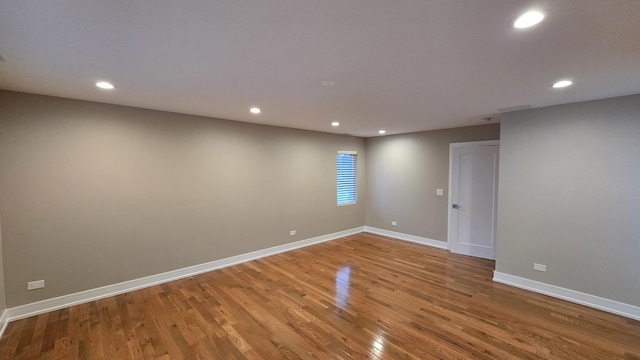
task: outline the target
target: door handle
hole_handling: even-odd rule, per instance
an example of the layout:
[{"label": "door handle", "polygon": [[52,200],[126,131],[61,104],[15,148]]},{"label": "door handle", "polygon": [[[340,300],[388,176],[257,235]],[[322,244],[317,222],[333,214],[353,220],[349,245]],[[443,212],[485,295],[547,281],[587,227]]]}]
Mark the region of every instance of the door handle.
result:
[{"label": "door handle", "polygon": [[454,209],[458,209],[461,207],[457,204],[452,204],[452,208]]}]

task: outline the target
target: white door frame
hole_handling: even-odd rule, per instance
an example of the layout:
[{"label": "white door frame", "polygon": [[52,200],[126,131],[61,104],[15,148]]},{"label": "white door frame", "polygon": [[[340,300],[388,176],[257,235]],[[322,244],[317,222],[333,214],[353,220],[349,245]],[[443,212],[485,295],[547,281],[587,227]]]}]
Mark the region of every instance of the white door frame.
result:
[{"label": "white door frame", "polygon": [[453,229],[452,218],[451,214],[452,208],[452,198],[453,168],[453,149],[463,147],[469,147],[481,145],[488,146],[500,146],[500,140],[488,140],[486,141],[463,142],[459,143],[450,143],[449,150],[449,175],[448,188],[447,215],[448,228],[447,235],[447,249],[451,252],[451,236]]}]

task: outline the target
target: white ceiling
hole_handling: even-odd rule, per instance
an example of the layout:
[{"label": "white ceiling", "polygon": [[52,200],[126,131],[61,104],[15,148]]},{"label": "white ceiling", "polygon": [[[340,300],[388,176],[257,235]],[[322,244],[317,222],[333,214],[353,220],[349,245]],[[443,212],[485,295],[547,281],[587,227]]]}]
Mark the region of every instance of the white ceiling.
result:
[{"label": "white ceiling", "polygon": [[[481,124],[482,118],[496,115],[499,108],[527,105],[536,107],[640,93],[640,0],[252,0],[20,1],[0,0],[0,54],[6,61],[0,63],[0,88],[27,92],[259,123],[368,137],[385,128],[390,134]],[[514,30],[509,22],[529,8],[548,9],[550,15],[539,26],[526,30]],[[563,89],[549,88],[559,78],[572,78],[575,86]],[[112,81],[117,88],[111,91],[100,90],[93,85],[98,80]],[[250,106],[262,107],[262,114],[256,116],[249,113]],[[333,88],[320,85],[324,80],[334,81]],[[340,128],[331,128],[330,121],[340,121]]]}]

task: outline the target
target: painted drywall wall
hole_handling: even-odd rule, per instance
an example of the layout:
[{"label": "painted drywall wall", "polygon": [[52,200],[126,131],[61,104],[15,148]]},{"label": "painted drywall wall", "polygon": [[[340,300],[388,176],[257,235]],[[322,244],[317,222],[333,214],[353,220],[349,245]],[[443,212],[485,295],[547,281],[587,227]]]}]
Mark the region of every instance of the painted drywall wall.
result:
[{"label": "painted drywall wall", "polygon": [[2,239],[1,218],[0,219],[0,318],[6,309],[5,291],[4,272],[3,260]]},{"label": "painted drywall wall", "polygon": [[[497,140],[500,136],[499,124],[478,126],[457,128],[381,137],[367,139],[367,189],[365,213],[366,225],[378,228],[440,241],[447,241],[448,191],[449,163],[449,143],[489,140]],[[438,188],[445,189],[443,198],[435,195]],[[397,226],[392,226],[391,221],[397,221]]]},{"label": "painted drywall wall", "polygon": [[[12,307],[40,300],[168,271],[364,225],[364,204],[336,207],[336,151],[340,150],[358,150],[358,181],[359,199],[364,195],[365,141],[360,138],[228,121],[156,111],[3,91],[0,96],[0,195],[7,306]],[[46,288],[27,292],[26,282],[45,279]],[[298,230],[296,237],[288,234],[292,229]]]},{"label": "painted drywall wall", "polygon": [[[640,307],[640,162],[640,95],[631,96],[550,107],[504,114],[501,121],[500,178],[499,183],[497,271],[634,305]],[[533,262],[545,264],[548,270],[544,273],[533,271]]]}]

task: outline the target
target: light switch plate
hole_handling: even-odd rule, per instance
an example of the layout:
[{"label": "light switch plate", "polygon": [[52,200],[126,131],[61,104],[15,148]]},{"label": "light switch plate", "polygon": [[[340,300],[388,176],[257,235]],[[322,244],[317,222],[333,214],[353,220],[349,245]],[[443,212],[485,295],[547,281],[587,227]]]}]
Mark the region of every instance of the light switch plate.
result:
[{"label": "light switch plate", "polygon": [[439,196],[444,196],[444,189],[437,189],[436,191],[436,195]]}]

